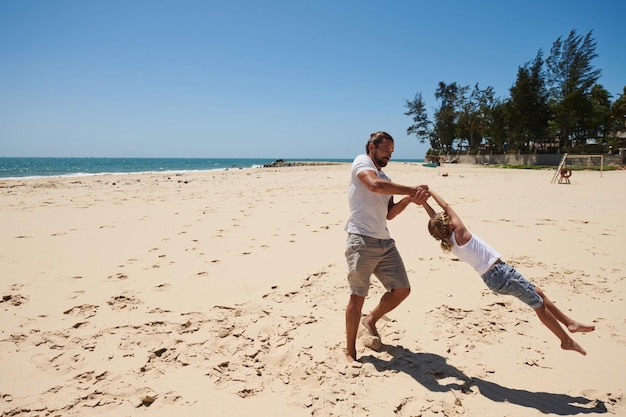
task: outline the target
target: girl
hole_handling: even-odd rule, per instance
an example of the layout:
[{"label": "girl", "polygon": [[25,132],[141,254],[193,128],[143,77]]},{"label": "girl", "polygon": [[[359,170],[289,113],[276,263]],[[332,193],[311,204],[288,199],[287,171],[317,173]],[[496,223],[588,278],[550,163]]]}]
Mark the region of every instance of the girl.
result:
[{"label": "girl", "polygon": [[533,308],[538,317],[561,341],[561,348],[565,350],[573,350],[586,356],[586,351],[576,342],[572,339],[559,323],[563,323],[570,333],[583,332],[590,332],[595,330],[595,326],[585,325],[571,319],[564,314],[550,301],[539,287],[533,285],[511,266],[501,260],[501,254],[480,238],[469,231],[455,212],[436,192],[429,190],[430,195],[444,211],[437,214],[427,202],[421,203],[430,217],[428,225],[429,232],[436,239],[441,241],[441,246],[444,252],[451,252],[472,266],[481,276],[486,285],[493,291],[499,294],[513,295]]}]

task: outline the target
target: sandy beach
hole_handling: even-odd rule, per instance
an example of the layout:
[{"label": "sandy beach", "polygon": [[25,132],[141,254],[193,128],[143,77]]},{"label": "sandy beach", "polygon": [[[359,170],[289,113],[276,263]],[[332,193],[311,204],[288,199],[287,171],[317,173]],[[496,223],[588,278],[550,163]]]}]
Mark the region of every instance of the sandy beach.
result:
[{"label": "sandy beach", "polygon": [[[358,344],[361,364],[348,367],[343,353],[345,324],[344,311],[348,298],[344,249],[350,164],[218,171],[177,174],[107,175],[0,180],[0,415],[5,416],[366,416],[562,416],[584,414],[626,416],[626,303],[626,260],[624,256],[626,171],[574,171],[570,184],[551,183],[554,171],[505,169],[452,164],[434,168],[392,161],[384,171],[401,184],[427,184],[440,193],[461,215],[467,226],[501,252],[524,276],[541,287],[562,310],[576,320],[597,326],[595,332],[572,335],[589,355],[560,350],[558,339],[541,324],[532,310],[515,298],[494,295],[468,265],[441,251],[426,229],[427,214],[414,204],[389,224],[412,281],[412,295],[379,323],[383,347],[377,352]],[[363,312],[374,307],[383,290],[375,278]]]}]

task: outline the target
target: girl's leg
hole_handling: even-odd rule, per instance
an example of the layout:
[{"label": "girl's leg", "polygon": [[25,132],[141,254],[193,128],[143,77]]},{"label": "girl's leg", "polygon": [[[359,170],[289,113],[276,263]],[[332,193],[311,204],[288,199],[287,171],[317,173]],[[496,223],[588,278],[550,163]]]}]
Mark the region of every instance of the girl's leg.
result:
[{"label": "girl's leg", "polygon": [[559,321],[564,324],[571,333],[582,332],[589,332],[595,330],[595,326],[591,325],[585,325],[574,320],[565,315],[561,310],[557,308],[555,304],[551,300],[550,301],[541,288],[535,286],[535,289],[539,295],[543,298],[545,308]]},{"label": "girl's leg", "polygon": [[586,356],[586,351],[572,339],[562,327],[554,316],[547,307],[544,298],[544,304],[534,310],[541,321],[544,324],[561,340],[561,348],[565,350],[574,350]]}]

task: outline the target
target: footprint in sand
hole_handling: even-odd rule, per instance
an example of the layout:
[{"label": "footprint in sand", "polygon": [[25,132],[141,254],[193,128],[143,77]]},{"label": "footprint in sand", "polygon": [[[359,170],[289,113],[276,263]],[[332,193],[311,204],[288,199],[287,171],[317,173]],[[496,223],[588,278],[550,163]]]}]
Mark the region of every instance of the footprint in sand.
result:
[{"label": "footprint in sand", "polygon": [[67,315],[71,315],[87,319],[95,316],[99,307],[100,306],[88,304],[83,304],[81,305],[75,306],[63,312],[63,314]]},{"label": "footprint in sand", "polygon": [[128,275],[121,273],[117,273],[117,274],[110,276],[106,277],[109,279],[115,278],[119,280],[124,280],[128,279]]},{"label": "footprint in sand", "polygon": [[86,292],[83,290],[76,290],[78,291],[73,291],[73,292],[69,294],[67,298],[70,299],[75,299],[84,294]]},{"label": "footprint in sand", "polygon": [[27,298],[19,294],[14,294],[12,295],[5,295],[0,299],[0,303],[7,303],[14,306],[18,306],[22,304],[28,300]]},{"label": "footprint in sand", "polygon": [[132,296],[122,294],[117,296],[112,297],[107,303],[111,306],[112,309],[116,310],[129,309],[129,310],[137,308],[137,305],[142,303],[140,300]]},{"label": "footprint in sand", "polygon": [[179,334],[188,333],[192,333],[198,331],[203,323],[206,321],[204,315],[198,312],[191,312],[182,314],[184,322],[180,324],[179,330]]},{"label": "footprint in sand", "polygon": [[20,294],[10,294],[8,295],[3,295],[1,299],[0,298],[0,303],[7,303],[15,307],[21,305],[27,301],[29,299]]}]

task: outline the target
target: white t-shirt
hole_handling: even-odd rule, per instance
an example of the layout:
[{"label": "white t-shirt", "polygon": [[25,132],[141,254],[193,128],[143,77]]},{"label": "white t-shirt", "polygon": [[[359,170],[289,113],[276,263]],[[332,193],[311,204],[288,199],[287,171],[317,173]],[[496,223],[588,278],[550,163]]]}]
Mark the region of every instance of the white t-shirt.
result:
[{"label": "white t-shirt", "polygon": [[390,179],[384,172],[377,169],[374,163],[368,155],[360,154],[353,160],[351,171],[351,178],[349,190],[349,199],[350,217],[346,225],[345,230],[349,233],[359,234],[379,239],[389,239],[390,235],[388,230],[386,217],[388,212],[388,206],[391,195],[382,194],[370,191],[358,177],[359,173],[369,170],[375,171],[378,177],[390,181]]},{"label": "white t-shirt", "polygon": [[478,236],[473,234],[469,241],[460,247],[455,238],[454,231],[451,236],[451,240],[453,244],[451,252],[458,257],[469,264],[482,276],[502,255],[499,253]]}]

